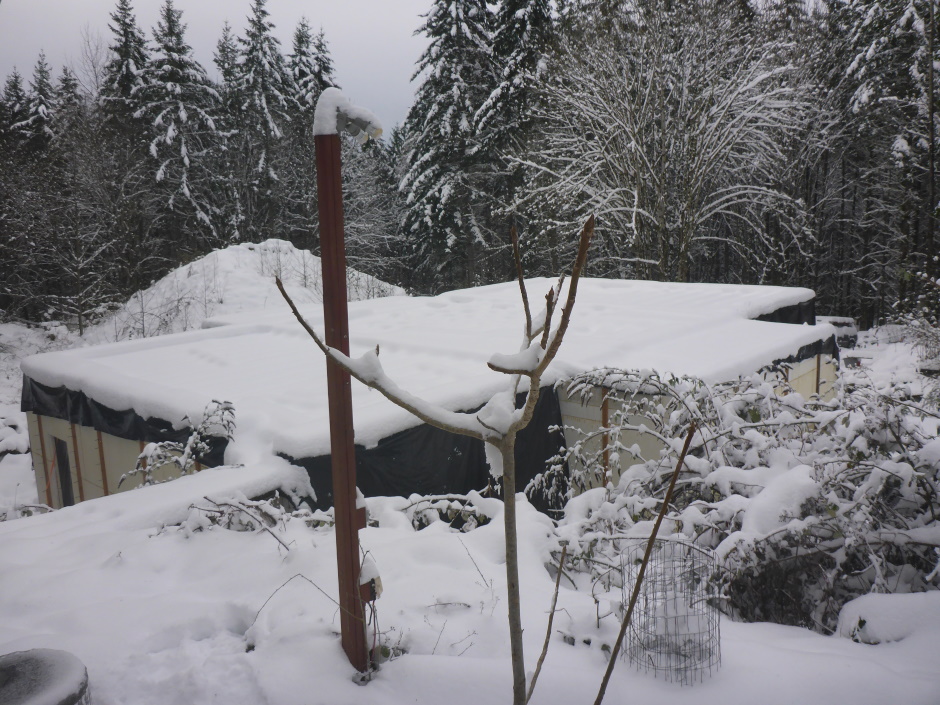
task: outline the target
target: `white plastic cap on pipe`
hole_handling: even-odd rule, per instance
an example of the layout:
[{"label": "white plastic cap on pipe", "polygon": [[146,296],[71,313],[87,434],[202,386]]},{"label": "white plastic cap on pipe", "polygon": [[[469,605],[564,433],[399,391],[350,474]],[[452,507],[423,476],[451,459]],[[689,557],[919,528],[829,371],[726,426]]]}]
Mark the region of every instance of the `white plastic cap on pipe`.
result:
[{"label": "white plastic cap on pipe", "polygon": [[314,115],[313,135],[322,135],[335,134],[345,130],[354,136],[358,136],[364,141],[370,138],[378,138],[382,133],[382,127],[375,115],[370,111],[355,105],[338,89],[334,87],[328,87],[321,94],[317,102]]}]

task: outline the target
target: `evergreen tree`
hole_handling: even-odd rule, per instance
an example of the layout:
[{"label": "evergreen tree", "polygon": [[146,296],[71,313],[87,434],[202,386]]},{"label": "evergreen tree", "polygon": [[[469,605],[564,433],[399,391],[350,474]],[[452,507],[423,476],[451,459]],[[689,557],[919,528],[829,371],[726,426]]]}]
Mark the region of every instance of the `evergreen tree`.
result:
[{"label": "evergreen tree", "polygon": [[11,129],[20,133],[25,141],[27,149],[34,154],[40,153],[46,149],[54,137],[53,127],[54,93],[51,81],[50,69],[43,52],[40,52],[30,85],[30,91],[27,97],[25,113],[21,122],[12,125]]},{"label": "evergreen tree", "polygon": [[294,99],[304,114],[311,115],[320,94],[327,87],[339,87],[333,75],[333,64],[323,30],[314,36],[306,18],[301,18],[293,36],[293,51],[289,58],[288,66],[295,90]]},{"label": "evergreen tree", "polygon": [[54,95],[54,102],[57,110],[61,112],[71,111],[77,109],[83,102],[82,96],[80,92],[80,85],[77,78],[68,66],[63,66],[56,85]]},{"label": "evergreen tree", "polygon": [[104,69],[105,77],[102,89],[102,97],[104,108],[114,124],[122,127],[120,129],[133,131],[134,115],[140,107],[136,95],[142,83],[141,74],[147,62],[148,56],[145,37],[137,25],[130,0],[118,0],[115,11],[111,15],[112,22],[109,26],[114,36],[113,42],[110,47],[111,57]]},{"label": "evergreen tree", "polygon": [[482,260],[487,246],[486,222],[480,211],[486,203],[472,180],[480,170],[480,158],[473,128],[473,117],[488,93],[491,69],[489,47],[492,17],[484,0],[437,0],[427,15],[425,23],[418,31],[427,35],[429,43],[418,64],[416,75],[427,72],[405,124],[407,136],[406,167],[400,186],[408,198],[402,227],[411,244],[416,279],[412,284],[417,288],[430,291],[459,286],[468,286],[491,279]]},{"label": "evergreen tree", "polygon": [[27,94],[24,89],[22,78],[15,66],[5,81],[1,105],[2,111],[0,115],[0,139],[10,147],[17,146],[25,137],[20,126],[26,118],[28,110]]},{"label": "evergreen tree", "polygon": [[894,243],[902,275],[898,283],[898,295],[904,307],[913,306],[920,291],[908,286],[911,274],[925,268],[935,277],[939,275],[934,258],[940,241],[936,232],[937,193],[935,171],[938,118],[936,111],[938,73],[935,69],[940,59],[936,40],[937,22],[935,0],[851,0],[846,5],[851,16],[850,39],[855,56],[846,73],[846,78],[854,87],[851,110],[863,118],[858,122],[859,135],[874,149],[879,168],[893,166],[893,174],[886,174],[883,183],[901,186],[883,202],[886,227],[894,229],[897,235]]},{"label": "evergreen tree", "polygon": [[543,70],[553,31],[549,0],[503,0],[495,18],[495,30],[492,37],[492,61],[499,78],[485,101],[478,109],[475,116],[477,132],[483,142],[501,150],[517,145],[523,140],[530,119],[536,85]]},{"label": "evergreen tree", "polygon": [[232,32],[230,24],[226,21],[223,26],[221,37],[217,43],[213,59],[221,78],[219,85],[220,98],[223,108],[222,119],[226,124],[231,123],[235,109],[234,101],[235,95],[235,83],[237,79],[239,54],[237,40]]},{"label": "evergreen tree", "polygon": [[315,162],[314,142],[311,128],[316,104],[323,89],[334,83],[332,76],[332,63],[321,31],[319,36],[314,36],[306,19],[302,18],[294,32],[292,51],[287,61],[293,92],[291,103],[291,120],[279,169],[283,185],[282,189],[283,209],[280,221],[283,235],[298,246],[317,251],[319,244],[316,233],[317,210],[315,172],[312,166]]},{"label": "evergreen tree", "polygon": [[181,21],[182,11],[175,8],[171,0],[165,0],[154,33],[154,48],[141,77],[142,84],[135,90],[135,97],[142,105],[136,115],[145,119],[150,131],[149,153],[155,163],[155,179],[166,198],[166,208],[175,214],[176,225],[182,232],[175,233],[173,239],[179,242],[191,227],[187,220],[193,216],[210,240],[196,249],[201,250],[218,243],[213,218],[216,209],[211,200],[212,185],[209,158],[221,140],[213,117],[219,98],[204,69],[192,56],[192,50],[185,40],[186,25]]},{"label": "evergreen tree", "polygon": [[265,0],[253,0],[245,37],[239,38],[240,58],[233,83],[234,123],[238,131],[235,147],[240,173],[235,174],[235,182],[241,190],[240,203],[243,210],[245,236],[251,239],[282,234],[283,199],[280,190],[278,169],[283,158],[283,138],[290,121],[291,110],[296,106],[291,78],[279,49],[280,42],[271,34],[274,26],[268,19]]}]

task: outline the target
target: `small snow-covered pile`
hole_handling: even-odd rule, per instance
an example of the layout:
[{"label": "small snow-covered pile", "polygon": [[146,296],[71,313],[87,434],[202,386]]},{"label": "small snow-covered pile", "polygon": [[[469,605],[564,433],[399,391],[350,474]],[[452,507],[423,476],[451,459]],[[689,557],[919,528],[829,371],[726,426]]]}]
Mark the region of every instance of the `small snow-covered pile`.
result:
[{"label": "small snow-covered pile", "polygon": [[[298,304],[322,302],[322,267],[320,258],[283,240],[271,239],[257,244],[243,243],[210,253],[174,270],[148,288],[136,293],[117,311],[90,329],[83,339],[91,343],[146,337],[196,329],[208,318],[233,314],[252,309],[283,308],[284,302],[274,283],[275,276],[280,278],[291,296]],[[347,272],[347,296],[350,301],[401,295],[406,293],[400,288],[350,268]]]},{"label": "small snow-covered pile", "polygon": [[872,593],[855,599],[845,605],[840,613],[837,633],[842,637],[866,644],[881,644],[909,639],[918,642],[919,647],[934,653],[940,652],[940,591],[900,594],[886,594]]}]

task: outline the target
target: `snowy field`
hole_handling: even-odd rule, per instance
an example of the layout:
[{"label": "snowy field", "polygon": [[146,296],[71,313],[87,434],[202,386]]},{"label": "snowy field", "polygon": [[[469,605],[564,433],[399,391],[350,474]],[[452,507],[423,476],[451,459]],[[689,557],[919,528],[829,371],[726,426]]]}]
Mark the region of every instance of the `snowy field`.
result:
[{"label": "snowy field", "polygon": [[[253,494],[270,486],[301,487],[306,479],[281,460],[260,467],[216,468],[166,484],[99,499],[54,512],[0,523],[0,654],[39,647],[70,650],[86,664],[97,705],[286,704],[448,703],[455,705],[508,702],[511,694],[501,502],[481,499],[476,503],[492,521],[465,533],[439,520],[417,531],[411,519],[424,508],[413,498],[367,499],[371,523],[361,534],[362,547],[378,565],[384,588],[370,617],[369,638],[385,659],[370,684],[358,686],[339,645],[333,529],[308,517],[283,515],[271,532],[227,529],[209,522],[213,503]],[[940,696],[940,592],[909,595],[868,595],[845,606],[840,634],[825,636],[794,627],[721,621],[722,664],[719,672],[693,688],[666,683],[618,662],[604,702],[722,705],[767,704],[938,705]],[[608,600],[562,580],[548,656],[531,703],[592,703],[618,626]],[[59,327],[32,329],[6,323],[0,327],[0,437],[0,471],[0,515],[37,499],[35,482],[25,454],[24,421],[18,410],[18,360],[31,353],[87,343]],[[532,672],[543,643],[555,581],[547,566],[560,543],[552,522],[520,499],[519,526],[526,666]],[[909,350],[882,341],[867,366],[873,376],[908,375]],[[221,312],[189,307],[191,321]],[[862,644],[847,637],[862,619],[865,627],[857,632]],[[179,330],[177,318],[165,317],[167,330]],[[123,324],[112,320],[102,329],[113,332]],[[132,320],[132,301],[121,314]]]}]

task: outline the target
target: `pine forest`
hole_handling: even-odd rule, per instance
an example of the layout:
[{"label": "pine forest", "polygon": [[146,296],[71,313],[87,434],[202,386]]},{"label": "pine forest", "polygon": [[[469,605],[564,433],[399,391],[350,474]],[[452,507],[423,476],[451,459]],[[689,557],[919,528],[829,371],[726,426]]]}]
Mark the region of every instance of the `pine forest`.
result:
[{"label": "pine forest", "polygon": [[[927,0],[782,0],[758,4],[744,0],[549,0],[434,0],[416,30],[428,43],[414,71],[415,99],[404,123],[386,131],[385,140],[343,145],[348,254],[351,266],[420,294],[512,279],[509,227],[518,228],[526,271],[536,275],[562,272],[577,248],[577,223],[595,213],[598,229],[587,273],[603,277],[806,286],[817,291],[817,312],[855,317],[864,327],[922,310],[940,270],[937,257],[935,10]],[[65,321],[78,331],[174,267],[228,244],[276,238],[318,252],[312,115],[319,93],[343,78],[323,31],[301,17],[288,47],[277,41],[264,0],[252,0],[243,37],[221,26],[212,67],[200,66],[187,39],[185,16],[167,0],[150,32],[139,26],[131,0],[119,0],[111,13],[106,47],[87,42],[81,62],[55,72],[41,53],[30,73],[11,71],[0,95],[0,313],[11,321]]]}]

